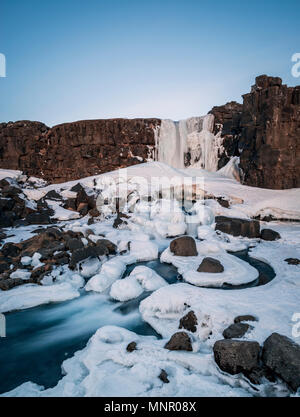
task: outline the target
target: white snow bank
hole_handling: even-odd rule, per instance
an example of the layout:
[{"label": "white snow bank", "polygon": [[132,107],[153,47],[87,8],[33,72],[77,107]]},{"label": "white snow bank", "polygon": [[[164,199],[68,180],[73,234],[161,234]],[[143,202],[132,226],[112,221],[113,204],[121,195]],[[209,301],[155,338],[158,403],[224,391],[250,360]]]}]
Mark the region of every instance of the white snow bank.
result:
[{"label": "white snow bank", "polygon": [[65,209],[61,206],[59,202],[51,200],[46,200],[46,202],[50,208],[52,208],[55,212],[52,218],[56,220],[64,221],[68,220],[72,220],[80,218],[80,214],[77,212],[70,210]]},{"label": "white snow bank", "polygon": [[114,282],[122,276],[125,271],[126,267],[126,263],[121,259],[123,257],[116,257],[102,264],[101,270],[99,274],[93,276],[88,282],[85,287],[85,291],[91,291],[102,292],[109,288]]},{"label": "white snow bank", "polygon": [[59,302],[69,300],[80,296],[79,291],[71,283],[63,282],[58,284],[43,286],[32,284],[26,284],[7,291],[0,291],[0,312],[4,313],[9,311],[25,309],[35,307],[39,305],[54,302]]},{"label": "white snow bank", "polygon": [[[196,242],[198,256],[186,257],[174,256],[168,247],[161,255],[161,262],[169,263],[173,265],[178,269],[178,273],[182,276],[185,281],[197,286],[209,286],[216,287],[221,286],[226,283],[228,284],[235,285],[243,284],[251,282],[258,278],[258,271],[246,262],[234,256],[229,254],[216,243],[212,242]],[[220,261],[224,268],[223,273],[214,273],[196,272],[203,259],[208,256],[214,258]]]},{"label": "white snow bank", "polygon": [[[295,232],[293,240],[284,242],[262,242],[252,249],[250,255],[268,263],[275,269],[276,277],[266,285],[239,290],[223,290],[199,288],[183,283],[161,288],[140,303],[140,310],[145,321],[154,327],[156,331],[166,337],[170,336],[178,326],[179,320],[190,308],[210,317],[212,335],[206,343],[212,346],[215,341],[221,338],[223,330],[231,324],[236,316],[240,315],[251,314],[258,317],[258,322],[250,323],[255,327],[252,331],[247,333],[244,338],[250,340],[256,340],[261,344],[273,331],[293,338],[292,330],[295,323],[292,319],[295,312],[299,312],[300,292],[300,266],[289,265],[283,260],[290,257],[300,258],[300,251],[299,226],[283,226],[283,230],[297,228],[299,234]],[[299,338],[294,338],[296,343],[300,343]]]},{"label": "white snow bank", "polygon": [[[134,333],[122,328],[113,326],[105,326],[97,331],[83,350],[78,351],[72,358],[65,360],[62,367],[65,375],[55,387],[46,390],[35,384],[28,382],[3,396],[16,397],[20,396],[43,397],[126,397],[130,396],[135,397],[143,396],[176,397],[229,396],[250,396],[254,392],[245,381],[221,375],[217,370],[211,354],[204,354],[170,351],[164,349],[165,340],[157,340],[153,337],[147,336],[139,336]],[[166,385],[159,378],[162,369],[166,370],[170,382]],[[126,346],[133,341],[137,342],[137,350],[130,353],[126,352]]]},{"label": "white snow bank", "polygon": [[137,297],[145,291],[154,291],[169,284],[153,270],[145,266],[136,266],[133,270],[129,276],[123,279],[115,281],[111,287],[110,296],[113,298],[120,301],[127,301]]}]

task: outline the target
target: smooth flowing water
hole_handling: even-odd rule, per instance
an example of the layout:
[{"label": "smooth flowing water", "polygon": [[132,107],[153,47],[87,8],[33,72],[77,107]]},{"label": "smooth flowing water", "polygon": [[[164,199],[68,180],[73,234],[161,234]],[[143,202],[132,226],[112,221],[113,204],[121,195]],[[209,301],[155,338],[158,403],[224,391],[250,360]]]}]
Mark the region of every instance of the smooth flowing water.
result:
[{"label": "smooth flowing water", "polygon": [[[58,381],[62,376],[61,365],[64,360],[72,356],[75,352],[84,348],[87,342],[97,329],[106,325],[115,325],[123,327],[141,335],[153,335],[160,337],[149,325],[142,320],[138,307],[141,300],[150,294],[145,292],[137,299],[123,303],[113,301],[106,295],[91,293],[87,293],[83,290],[80,297],[72,300],[60,303],[54,303],[26,310],[6,314],[7,330],[7,338],[0,338],[0,393],[6,392],[27,381],[31,381],[48,388],[56,385]],[[274,278],[275,274],[272,268],[260,261],[256,261],[248,256],[247,251],[234,254],[259,269],[260,277],[254,282],[243,286],[226,288],[229,289],[242,288],[265,284]],[[176,268],[171,265],[163,264],[157,261],[145,262],[129,266],[123,276],[127,276],[136,265],[145,265],[153,269],[170,284],[174,284],[180,279]]]}]

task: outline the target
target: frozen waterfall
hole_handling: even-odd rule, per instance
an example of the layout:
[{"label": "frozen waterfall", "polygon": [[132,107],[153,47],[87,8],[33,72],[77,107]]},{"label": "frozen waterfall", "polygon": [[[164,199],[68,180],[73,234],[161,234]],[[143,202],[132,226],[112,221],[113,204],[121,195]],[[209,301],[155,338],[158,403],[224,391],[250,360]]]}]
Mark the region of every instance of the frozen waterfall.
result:
[{"label": "frozen waterfall", "polygon": [[194,117],[176,122],[171,120],[162,120],[160,128],[156,132],[156,160],[180,169],[187,167],[199,168],[203,168],[210,171],[216,171],[218,163],[218,151],[222,145],[222,140],[219,134],[215,136],[213,133],[214,123],[214,116],[209,114],[201,117]]}]

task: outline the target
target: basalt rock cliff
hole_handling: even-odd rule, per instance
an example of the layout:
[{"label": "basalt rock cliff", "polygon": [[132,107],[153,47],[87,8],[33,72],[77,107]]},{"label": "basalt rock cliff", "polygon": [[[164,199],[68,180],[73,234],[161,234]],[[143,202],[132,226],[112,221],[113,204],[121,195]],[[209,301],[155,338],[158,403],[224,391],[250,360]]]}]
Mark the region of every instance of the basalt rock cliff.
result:
[{"label": "basalt rock cliff", "polygon": [[106,120],[88,120],[62,124],[50,128],[39,122],[24,121],[4,123],[0,124],[0,168],[22,170],[27,174],[43,178],[52,182],[57,183],[81,178],[102,173],[136,164],[151,158],[155,147],[155,129],[160,123],[159,119],[110,119]]},{"label": "basalt rock cliff", "polygon": [[[0,168],[21,170],[30,175],[37,176],[56,183],[102,173],[156,158],[157,137],[156,133],[161,125],[161,119],[111,119],[107,120],[88,120],[62,124],[50,128],[39,122],[25,121],[0,123]],[[252,186],[279,189],[300,187],[300,86],[287,88],[279,77],[258,76],[250,93],[243,95],[243,104],[232,102],[213,108],[210,113],[214,115],[213,134],[222,138],[222,144],[218,150],[218,168],[225,166],[232,156],[239,156],[243,183]]]},{"label": "basalt rock cliff", "polygon": [[300,186],[300,86],[294,87],[288,87],[282,84],[282,80],[277,77],[270,77],[263,75],[256,78],[256,82],[253,86],[250,93],[243,95],[243,105],[234,102],[218,107],[214,107],[211,112],[215,117],[215,129],[221,131],[224,149],[220,153],[219,168],[225,165],[231,156],[240,156],[240,167],[243,175],[242,182],[248,185],[274,189],[296,188]]}]

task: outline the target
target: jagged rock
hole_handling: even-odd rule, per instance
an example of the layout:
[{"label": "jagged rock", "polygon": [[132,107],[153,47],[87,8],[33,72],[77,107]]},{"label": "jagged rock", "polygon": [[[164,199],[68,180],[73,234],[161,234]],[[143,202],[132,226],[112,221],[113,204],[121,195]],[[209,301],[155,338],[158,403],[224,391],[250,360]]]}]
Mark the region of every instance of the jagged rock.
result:
[{"label": "jagged rock", "polygon": [[215,220],[216,224],[216,229],[224,233],[230,234],[234,236],[241,236],[251,238],[260,238],[260,223],[256,220],[250,220],[235,218],[231,218],[223,216],[216,216]]},{"label": "jagged rock", "polygon": [[288,258],[284,260],[286,261],[284,262],[286,262],[290,265],[298,265],[300,264],[300,260],[296,258]]},{"label": "jagged rock", "polygon": [[257,321],[257,318],[251,315],[241,315],[236,317],[235,316],[234,323],[238,323],[248,321]]},{"label": "jagged rock", "polygon": [[218,197],[217,200],[220,205],[225,208],[229,208],[230,206],[229,201],[221,197]]},{"label": "jagged rock", "polygon": [[100,215],[100,213],[97,208],[94,208],[92,209],[87,213],[92,217],[99,217]]},{"label": "jagged rock", "polygon": [[7,278],[9,279],[0,280],[0,290],[5,291],[9,290],[17,286],[24,284],[24,280],[23,280],[19,278],[11,279],[13,278]]},{"label": "jagged rock", "polygon": [[56,190],[52,190],[48,192],[44,197],[44,199],[55,200],[62,200],[62,196],[55,191]]},{"label": "jagged rock", "polygon": [[172,350],[177,350],[192,351],[192,345],[191,340],[188,334],[184,332],[176,332],[167,343],[165,346],[165,349]]},{"label": "jagged rock", "polygon": [[223,331],[223,337],[226,339],[240,338],[244,336],[249,330],[253,329],[253,326],[251,326],[245,323],[235,323],[231,325]]},{"label": "jagged rock", "polygon": [[263,346],[262,359],[265,365],[283,380],[295,391],[300,387],[300,346],[287,337],[273,332],[265,341]]},{"label": "jagged rock", "polygon": [[113,224],[114,229],[115,228],[119,228],[119,226],[125,224],[126,226],[127,222],[127,221],[123,219],[128,219],[129,217],[129,216],[123,213],[119,212],[117,215],[117,216]]},{"label": "jagged rock", "polygon": [[7,242],[2,248],[0,252],[5,257],[11,257],[13,258],[19,255],[21,250],[17,244],[11,242]]},{"label": "jagged rock", "polygon": [[160,380],[165,383],[169,383],[171,381],[169,381],[167,372],[163,369],[162,369],[160,374],[159,377]]},{"label": "jagged rock", "polygon": [[72,238],[68,240],[66,244],[67,249],[71,250],[72,251],[78,249],[80,249],[84,247],[84,245],[81,239],[76,238]]},{"label": "jagged rock", "polygon": [[196,244],[194,238],[193,238],[189,236],[184,236],[175,239],[171,242],[170,247],[170,251],[176,256],[197,256],[198,254]]},{"label": "jagged rock", "polygon": [[80,249],[76,249],[72,254],[71,260],[69,265],[71,269],[75,268],[77,263],[84,260],[89,258],[90,257],[97,257],[107,255],[109,254],[109,250],[107,246],[103,244],[99,245],[85,247]]},{"label": "jagged rock", "polygon": [[30,282],[37,283],[35,284],[40,284],[42,280],[45,276],[46,275],[51,272],[52,268],[52,266],[48,264],[49,265],[44,265],[40,267],[34,269],[31,273]]},{"label": "jagged rock", "polygon": [[196,326],[198,325],[198,321],[194,311],[190,311],[190,312],[180,319],[179,329],[181,329],[183,328],[194,333],[195,333],[197,329]]},{"label": "jagged rock", "polygon": [[280,239],[281,237],[279,233],[271,229],[262,229],[261,232],[261,239],[268,241],[272,241]]},{"label": "jagged rock", "polygon": [[71,198],[67,199],[63,206],[63,208],[67,209],[68,210],[76,211],[77,210],[76,199],[77,198]]},{"label": "jagged rock", "polygon": [[134,351],[135,350],[137,350],[136,347],[137,347],[137,343],[136,342],[132,342],[128,344],[127,349],[126,347],[127,352],[131,352],[130,353]]},{"label": "jagged rock", "polygon": [[224,268],[222,264],[216,259],[209,257],[205,257],[207,258],[204,258],[197,270],[198,272],[215,273],[220,273],[224,272]]},{"label": "jagged rock", "polygon": [[88,214],[89,206],[88,208],[88,203],[80,203],[77,208],[77,210],[80,214],[82,216],[86,216]]},{"label": "jagged rock", "polygon": [[274,189],[295,188],[300,187],[300,173],[299,154],[300,138],[299,134],[300,112],[300,86],[290,87],[283,85],[280,77],[270,77],[263,75],[256,78],[256,81],[249,94],[243,95],[243,105],[234,102],[228,103],[224,106],[214,107],[210,112],[215,115],[214,134],[220,133],[223,139],[222,150],[219,154],[218,169],[222,168],[233,156],[240,156],[240,167],[243,174],[243,182],[248,185]]},{"label": "jagged rock", "polygon": [[49,212],[34,212],[36,213],[31,213],[27,215],[25,219],[28,224],[49,224],[52,222],[48,213]]},{"label": "jagged rock", "polygon": [[107,248],[109,254],[112,255],[116,254],[117,250],[117,246],[112,242],[107,239],[98,239],[96,243],[96,246],[105,246],[103,247]]},{"label": "jagged rock", "polygon": [[247,375],[255,368],[259,367],[259,359],[260,347],[257,342],[249,341],[239,341],[226,339],[224,340],[220,340],[215,343],[213,349],[214,353],[214,357],[216,362],[222,371],[226,372],[233,375],[240,373]]},{"label": "jagged rock", "polygon": [[10,263],[8,259],[2,258],[4,259],[0,259],[0,274],[4,274],[3,273],[10,270],[11,262]]},{"label": "jagged rock", "polygon": [[73,186],[70,190],[70,191],[78,193],[79,192],[85,189],[83,187],[81,184],[82,183],[77,183],[77,184]]}]

